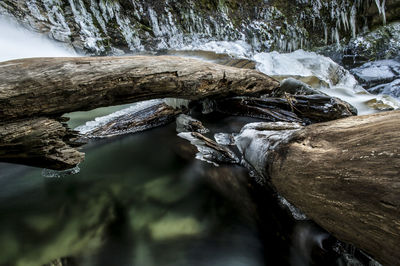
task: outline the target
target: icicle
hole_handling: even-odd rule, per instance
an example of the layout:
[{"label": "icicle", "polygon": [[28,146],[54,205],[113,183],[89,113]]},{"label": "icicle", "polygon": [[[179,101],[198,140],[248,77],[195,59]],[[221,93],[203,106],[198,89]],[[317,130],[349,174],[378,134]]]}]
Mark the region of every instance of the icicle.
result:
[{"label": "icicle", "polygon": [[336,42],[339,47],[340,44],[340,40],[338,28],[335,28],[335,36]]},{"label": "icicle", "polygon": [[382,3],[381,8],[383,20],[383,24],[386,25],[386,17],[385,8],[385,4],[386,0],[383,0]]},{"label": "icicle", "polygon": [[383,24],[386,25],[386,21],[385,4],[386,0],[383,0],[381,4],[380,0],[375,0],[376,5],[378,9],[379,14],[381,15],[383,20]]},{"label": "icicle", "polygon": [[326,46],[328,43],[328,28],[326,24],[325,23],[323,24],[324,30],[324,42]]},{"label": "icicle", "polygon": [[344,27],[344,30],[347,31],[349,27],[348,22],[347,16],[342,10],[341,15],[342,23]]},{"label": "icicle", "polygon": [[383,13],[382,12],[381,7],[380,0],[375,0],[376,5],[378,9],[379,14]]},{"label": "icicle", "polygon": [[356,36],[356,8],[354,4],[351,10],[350,17],[350,25],[352,32],[352,37],[355,38]]},{"label": "icicle", "polygon": [[179,108],[188,108],[190,101],[190,100],[183,99],[177,98],[165,98],[163,102],[170,106],[176,109]]}]

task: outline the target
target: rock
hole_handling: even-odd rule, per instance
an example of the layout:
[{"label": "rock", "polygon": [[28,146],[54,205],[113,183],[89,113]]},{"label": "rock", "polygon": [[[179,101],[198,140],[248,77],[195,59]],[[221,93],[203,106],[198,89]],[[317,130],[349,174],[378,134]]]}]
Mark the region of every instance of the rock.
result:
[{"label": "rock", "polygon": [[369,107],[375,110],[382,111],[388,111],[395,110],[391,104],[390,104],[392,100],[395,100],[391,97],[386,95],[383,95],[382,98],[379,99],[377,98],[366,101],[365,104]]},{"label": "rock", "polygon": [[397,79],[387,84],[381,84],[371,88],[368,91],[375,94],[383,94],[392,96],[398,98],[400,98],[400,78]]},{"label": "rock", "polygon": [[333,46],[329,46],[317,49],[318,52],[331,58],[336,62],[344,66],[349,69],[356,67],[358,67],[367,62],[376,60],[393,59],[397,58],[400,53],[400,22],[393,22],[393,23],[379,27],[370,32],[362,34],[351,40],[345,45],[341,47]]},{"label": "rock", "polygon": [[286,78],[288,79],[284,79],[281,83],[281,86],[272,92],[274,93],[270,94],[275,97],[282,97],[286,93],[293,95],[310,95],[321,94],[321,92],[314,90],[311,86],[306,83],[296,79],[292,78]]},{"label": "rock", "polygon": [[[309,1],[299,0],[263,1],[257,0],[241,1],[237,0],[221,1],[202,0],[194,2],[190,0],[152,1],[141,0],[129,1],[124,0],[102,1],[81,0],[77,1],[15,1],[5,0],[0,2],[0,12],[14,17],[26,26],[53,38],[67,43],[83,54],[108,55],[117,49],[126,53],[148,50],[173,49],[184,47],[190,44],[213,40],[220,41],[244,39],[251,43],[255,50],[273,50],[288,51],[338,42],[343,39],[347,40],[355,33],[361,32],[366,20],[377,26],[373,18],[378,17],[381,25],[383,24],[381,11],[378,16],[368,15],[377,13],[368,9],[370,1],[364,1],[354,4],[354,0],[343,0],[334,5],[330,0]],[[388,19],[399,17],[388,12]],[[391,7],[391,1],[387,0],[387,5]]]},{"label": "rock", "polygon": [[376,94],[384,94],[399,98],[400,98],[400,62],[396,60],[380,60],[378,61],[368,62],[357,68],[352,69],[351,71],[358,80],[362,86],[370,92]]},{"label": "rock", "polygon": [[183,114],[182,114],[177,117],[176,122],[177,125],[176,130],[178,133],[185,132],[197,132],[203,134],[207,133],[210,131],[202,125],[201,121],[195,119],[187,115]]}]

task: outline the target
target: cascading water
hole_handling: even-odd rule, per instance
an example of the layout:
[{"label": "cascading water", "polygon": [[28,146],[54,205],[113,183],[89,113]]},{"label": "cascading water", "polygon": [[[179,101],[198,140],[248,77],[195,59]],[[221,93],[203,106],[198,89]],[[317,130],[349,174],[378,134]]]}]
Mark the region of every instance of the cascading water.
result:
[{"label": "cascading water", "polygon": [[10,18],[0,16],[0,32],[2,33],[0,37],[0,61],[31,57],[59,57],[76,56],[76,53],[71,49],[66,48],[64,43],[57,43],[39,34],[34,33],[22,27]]},{"label": "cascading water", "polygon": [[191,45],[183,48],[183,50],[196,50],[227,54],[233,57],[251,60],[257,62],[256,66],[258,70],[279,80],[292,77],[303,81],[318,90],[331,96],[336,97],[348,102],[358,109],[359,115],[373,113],[385,110],[400,109],[400,104],[399,100],[387,95],[374,95],[369,93],[360,86],[357,81],[351,73],[340,66],[329,58],[313,52],[308,52],[300,50],[290,53],[269,52],[269,53],[264,52],[260,53],[254,52],[251,46],[243,41],[229,42],[213,42],[197,45]]}]

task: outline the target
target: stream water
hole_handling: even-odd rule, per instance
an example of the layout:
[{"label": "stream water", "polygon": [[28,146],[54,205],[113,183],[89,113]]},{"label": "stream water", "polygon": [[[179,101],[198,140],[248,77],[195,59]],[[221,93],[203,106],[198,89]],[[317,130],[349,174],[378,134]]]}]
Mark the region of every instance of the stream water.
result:
[{"label": "stream water", "polygon": [[[166,126],[141,133],[103,140],[92,141],[83,148],[87,157],[76,174],[63,174],[25,166],[0,163],[0,265],[8,266],[43,265],[57,259],[63,258],[65,265],[133,265],[140,266],[193,265],[238,266],[273,265],[362,265],[348,254],[340,255],[333,250],[336,244],[335,240],[311,222],[303,219],[296,220],[285,202],[255,188],[246,169],[236,166],[215,167],[209,164],[195,160],[193,147],[184,140],[177,137],[174,123]],[[9,21],[0,20],[0,28],[15,33],[16,38],[10,38],[11,42],[0,39],[0,51],[17,51],[15,55],[4,53],[0,55],[0,61],[27,56],[67,56],[72,54],[46,39],[31,35],[35,47],[30,52],[20,48],[13,50],[15,44],[23,45],[19,39],[27,33],[10,30]],[[238,132],[242,126],[256,120],[245,118],[207,117],[204,124],[214,132]],[[112,113],[128,106],[117,106],[70,114],[70,126],[75,127],[95,118]],[[240,54],[236,57],[246,57],[257,61],[259,69],[267,73],[267,57],[272,55],[249,55],[243,47],[233,43],[226,43]],[[397,100],[387,104],[397,109]],[[350,90],[349,99],[356,99],[354,92]],[[374,111],[364,103],[365,110]],[[324,82],[323,77],[311,72]],[[276,73],[283,76],[294,74]],[[233,50],[224,49],[225,54]],[[221,48],[223,44],[216,45]]]},{"label": "stream water", "polygon": [[[326,251],[326,247],[332,248],[334,241],[327,233],[303,217],[298,220],[294,219],[291,212],[274,197],[254,187],[247,170],[237,166],[225,166],[217,167],[194,159],[194,151],[188,142],[177,137],[174,123],[167,126],[136,134],[94,141],[85,146],[86,159],[79,167],[79,173],[72,175],[53,175],[59,173],[31,167],[0,163],[0,265],[43,265],[55,259],[63,258],[70,265],[133,265],[137,266],[182,265],[248,266],[265,265],[308,265],[312,263],[319,265],[340,265],[344,260],[332,250]],[[209,117],[204,124],[214,132],[237,132],[244,124],[257,120],[244,118]],[[96,115],[96,110],[89,113],[87,119]]]},{"label": "stream water", "polygon": [[[176,135],[174,125],[147,132],[105,141],[97,141],[85,146],[86,160],[81,164],[79,173],[58,178],[44,177],[40,169],[1,163],[0,184],[0,265],[41,265],[61,257],[69,257],[78,265],[264,265],[263,249],[254,222],[253,214],[239,209],[217,189],[212,179],[224,178],[227,173],[232,180],[241,180],[247,175],[243,170],[226,167],[221,172],[204,163],[194,160],[187,148]],[[243,199],[250,201],[248,196]]]}]

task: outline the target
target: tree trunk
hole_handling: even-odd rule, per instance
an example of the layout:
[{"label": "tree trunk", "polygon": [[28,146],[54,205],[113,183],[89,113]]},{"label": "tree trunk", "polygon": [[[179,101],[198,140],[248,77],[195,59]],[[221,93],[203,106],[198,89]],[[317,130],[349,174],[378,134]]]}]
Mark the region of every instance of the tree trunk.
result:
[{"label": "tree trunk", "polygon": [[89,57],[67,58],[37,58],[8,61],[0,63],[0,121],[31,116],[47,116],[58,115],[69,112],[94,109],[98,107],[115,105],[150,99],[170,97],[195,100],[213,96],[245,95],[270,91],[279,86],[279,82],[255,70],[234,68],[201,61],[195,59],[170,56],[132,56],[130,57]]},{"label": "tree trunk", "polygon": [[[278,192],[299,208],[312,219],[339,239],[351,243],[369,253],[380,262],[389,265],[397,265],[400,261],[400,110],[372,115],[353,117],[319,124],[315,124],[302,128],[293,127],[279,133],[275,131],[259,131],[263,126],[253,127],[258,134],[250,134],[253,138],[248,137],[250,132],[245,130],[238,136],[238,146],[244,153],[246,160],[271,182]],[[278,135],[285,136],[276,143]],[[250,150],[257,144],[258,150]],[[268,151],[267,155],[260,152]]]},{"label": "tree trunk", "polygon": [[234,115],[254,117],[263,119],[267,121],[278,122],[278,121],[289,122],[303,122],[307,124],[319,122],[324,122],[350,116],[357,114],[351,105],[337,98],[324,95],[287,95],[281,98],[271,97],[262,99],[251,97],[236,97],[223,99],[216,101],[216,110],[222,113]]},{"label": "tree trunk", "polygon": [[167,124],[175,120],[176,117],[183,112],[183,108],[174,108],[160,101],[149,105],[149,106],[115,118],[110,121],[91,130],[83,134],[83,137],[92,138],[103,138],[139,132]]},{"label": "tree trunk", "polygon": [[62,170],[74,167],[84,159],[84,154],[74,148],[83,144],[76,142],[78,136],[76,132],[68,129],[66,125],[53,119],[43,118],[33,118],[31,119],[5,123],[0,123],[0,160],[12,163],[20,163],[33,166],[58,170]]}]

